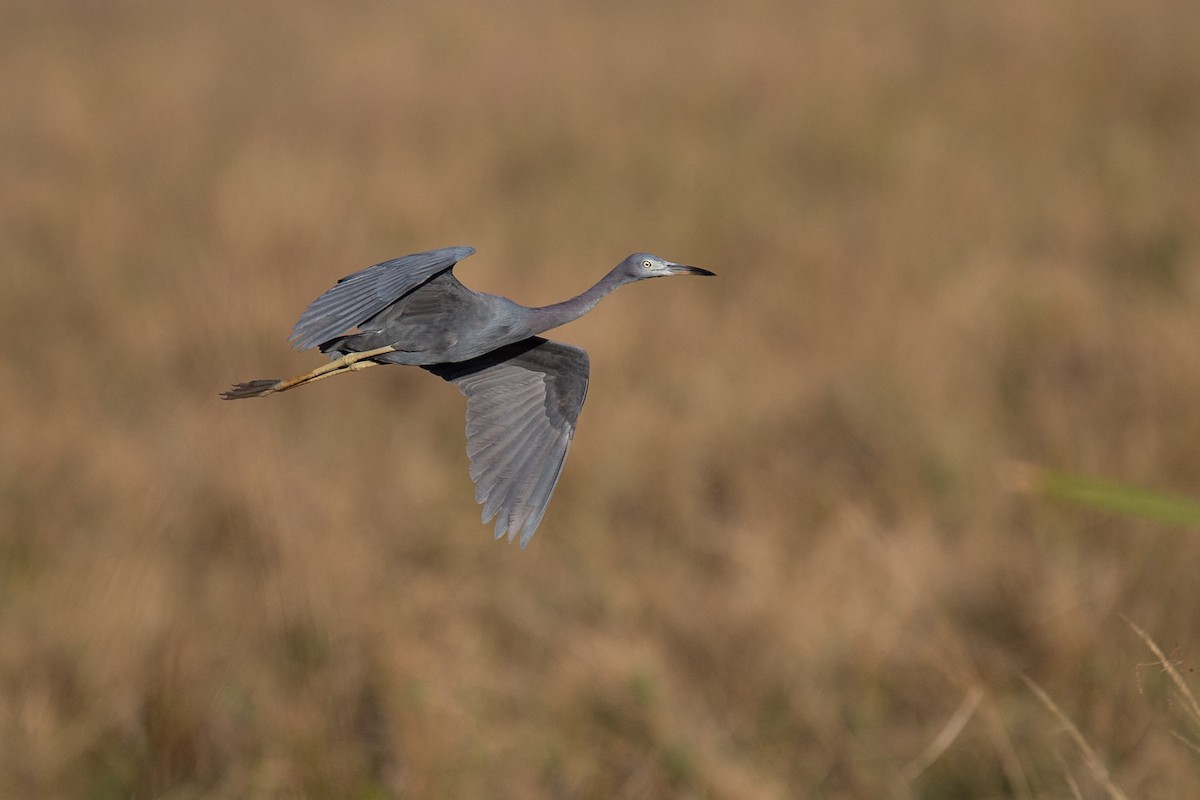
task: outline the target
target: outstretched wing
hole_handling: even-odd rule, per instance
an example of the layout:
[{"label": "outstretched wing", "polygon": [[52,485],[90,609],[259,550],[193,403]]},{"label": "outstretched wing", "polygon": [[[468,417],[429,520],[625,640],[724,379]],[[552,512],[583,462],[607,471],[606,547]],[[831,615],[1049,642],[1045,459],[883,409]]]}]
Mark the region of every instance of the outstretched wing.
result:
[{"label": "outstretched wing", "polygon": [[508,534],[509,542],[519,534],[520,547],[525,548],[539,524],[559,478],[587,390],[590,364],[585,350],[537,337],[532,337],[465,362],[426,366],[428,370],[455,384],[467,398],[467,446],[477,502],[483,504],[482,519],[485,524],[496,516],[495,538]]},{"label": "outstretched wing", "polygon": [[474,247],[445,248],[409,255],[374,265],[344,278],[310,304],[294,327],[289,339],[295,349],[302,350],[321,344],[359,325],[439,273],[454,266],[458,261],[475,253]]}]

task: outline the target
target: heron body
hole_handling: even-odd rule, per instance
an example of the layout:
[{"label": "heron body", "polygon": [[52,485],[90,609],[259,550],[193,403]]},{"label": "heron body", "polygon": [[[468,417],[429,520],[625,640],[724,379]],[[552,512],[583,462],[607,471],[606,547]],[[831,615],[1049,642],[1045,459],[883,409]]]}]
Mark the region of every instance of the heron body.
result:
[{"label": "heron body", "polygon": [[540,522],[559,477],[588,387],[589,363],[584,350],[536,335],[581,317],[618,286],[644,279],[682,274],[713,275],[710,271],[666,261],[645,252],[629,256],[587,291],[567,301],[544,307],[526,307],[506,298],[470,290],[452,274],[456,262],[476,252],[470,247],[451,247],[419,253],[377,264],[344,278],[309,305],[295,325],[290,340],[296,349],[318,348],[333,359],[329,364],[289,380],[259,380],[238,384],[221,396],[227,400],[265,396],[346,372],[382,364],[417,365],[455,384],[467,398],[467,438],[472,477],[485,524],[496,516],[495,537],[518,538],[525,548]]}]

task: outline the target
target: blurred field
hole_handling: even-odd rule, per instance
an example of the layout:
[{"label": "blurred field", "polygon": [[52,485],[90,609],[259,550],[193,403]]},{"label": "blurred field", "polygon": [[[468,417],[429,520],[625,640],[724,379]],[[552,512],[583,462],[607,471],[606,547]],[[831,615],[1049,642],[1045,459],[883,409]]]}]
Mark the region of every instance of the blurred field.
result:
[{"label": "blurred field", "polygon": [[[1196,496],[1200,487],[1200,6],[1192,0],[963,3],[784,2],[636,4],[9,2],[0,4],[0,311],[5,331],[0,388],[0,797],[719,798],[1199,797],[1199,729],[1125,614],[1200,687],[1200,535],[1037,499],[1015,492],[1014,460]],[[643,249],[717,271],[714,281],[655,281],[623,290],[556,336],[590,350],[593,386],[561,485],[529,550],[493,542],[471,499],[458,393],[418,370],[374,370],[260,402],[222,403],[216,395],[235,380],[293,375],[319,363],[284,340],[300,310],[337,277],[390,256],[457,243],[480,248],[458,271],[466,284],[534,305],[578,293],[629,252]],[[1110,776],[1107,783],[1021,676],[1031,678],[1077,727]]]}]

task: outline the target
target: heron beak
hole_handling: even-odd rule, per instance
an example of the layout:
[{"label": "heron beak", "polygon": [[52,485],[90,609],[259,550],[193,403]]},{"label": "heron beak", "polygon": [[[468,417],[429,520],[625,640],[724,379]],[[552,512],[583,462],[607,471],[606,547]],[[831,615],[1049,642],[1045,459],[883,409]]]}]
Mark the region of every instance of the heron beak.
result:
[{"label": "heron beak", "polygon": [[705,269],[697,267],[673,263],[668,265],[669,270],[668,275],[687,275],[710,276],[715,276],[715,273]]}]

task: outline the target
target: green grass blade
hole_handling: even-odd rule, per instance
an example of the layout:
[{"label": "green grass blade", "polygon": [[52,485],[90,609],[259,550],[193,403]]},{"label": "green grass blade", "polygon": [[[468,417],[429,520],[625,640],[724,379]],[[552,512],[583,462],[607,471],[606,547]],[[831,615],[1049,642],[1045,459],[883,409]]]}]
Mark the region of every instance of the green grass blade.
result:
[{"label": "green grass blade", "polygon": [[1068,501],[1099,510],[1131,517],[1200,529],[1200,501],[1186,496],[1142,488],[1118,482],[1097,479],[1070,472],[1023,464],[1023,483],[1033,493],[1046,498]]}]

